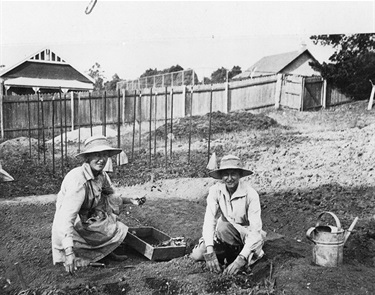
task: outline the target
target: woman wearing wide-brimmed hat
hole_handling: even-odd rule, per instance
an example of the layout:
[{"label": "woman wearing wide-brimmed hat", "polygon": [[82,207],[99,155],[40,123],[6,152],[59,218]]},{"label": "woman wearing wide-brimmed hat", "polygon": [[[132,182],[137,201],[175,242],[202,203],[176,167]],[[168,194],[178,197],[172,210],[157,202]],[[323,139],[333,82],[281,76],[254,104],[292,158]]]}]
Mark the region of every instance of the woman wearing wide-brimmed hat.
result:
[{"label": "woman wearing wide-brimmed hat", "polygon": [[82,166],[72,169],[65,177],[62,183],[61,188],[57,196],[56,209],[52,229],[52,247],[53,263],[63,263],[67,272],[72,273],[77,270],[77,267],[86,266],[107,256],[111,256],[115,259],[126,259],[126,256],[120,257],[112,252],[124,241],[128,231],[128,227],[117,219],[121,205],[130,203],[137,205],[141,205],[145,202],[145,198],[127,198],[115,193],[114,188],[107,173],[103,170],[109,157],[119,154],[123,150],[111,147],[105,136],[92,136],[85,141],[84,151],[76,155],[84,159]]},{"label": "woman wearing wide-brimmed hat", "polygon": [[209,172],[209,176],[222,181],[213,185],[209,190],[203,228],[203,236],[193,250],[190,257],[197,261],[201,260],[205,260],[207,266],[210,271],[227,274],[235,274],[247,266],[251,266],[265,254],[262,249],[265,233],[262,229],[261,211],[259,195],[251,186],[240,178],[251,175],[253,172],[244,168],[240,159],[233,155],[227,155],[222,158],[220,164],[220,168]]}]

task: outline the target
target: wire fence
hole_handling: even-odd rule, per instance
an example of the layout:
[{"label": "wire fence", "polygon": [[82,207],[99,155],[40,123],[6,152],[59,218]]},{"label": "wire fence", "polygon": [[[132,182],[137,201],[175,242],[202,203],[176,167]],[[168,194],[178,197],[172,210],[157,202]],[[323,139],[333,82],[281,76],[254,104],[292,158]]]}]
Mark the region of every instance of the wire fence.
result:
[{"label": "wire fence", "polygon": [[[40,94],[21,96],[4,96],[1,101],[3,122],[1,128],[3,140],[25,136],[29,142],[29,157],[45,164],[51,162],[53,174],[64,176],[71,154],[79,153],[85,138],[99,133],[111,139],[113,144],[127,152],[130,161],[134,161],[142,150],[147,155],[148,167],[152,168],[158,155],[163,155],[165,170],[175,152],[177,142],[176,133],[176,122],[182,118],[188,121],[188,128],[184,135],[187,144],[186,157],[187,165],[190,165],[192,157],[192,147],[195,131],[192,123],[195,116],[206,115],[207,135],[207,162],[211,154],[212,128],[212,114],[217,111],[225,113],[241,110],[248,110],[260,108],[285,106],[303,110],[303,106],[311,106],[310,101],[324,101],[320,96],[323,91],[320,85],[323,81],[309,81],[304,78],[278,75],[256,79],[212,85],[176,86],[154,87],[139,89],[120,89],[116,91],[69,93]],[[336,98],[342,103],[347,97]],[[333,91],[327,89],[327,99]],[[120,158],[115,161],[120,165]]]},{"label": "wire fence", "polygon": [[186,86],[193,85],[197,84],[198,79],[193,69],[186,69],[188,70],[176,71],[178,72],[165,73],[143,77],[133,80],[118,82],[117,87],[121,89],[132,90],[139,90],[147,88],[170,87],[177,86],[181,86],[185,85]]}]

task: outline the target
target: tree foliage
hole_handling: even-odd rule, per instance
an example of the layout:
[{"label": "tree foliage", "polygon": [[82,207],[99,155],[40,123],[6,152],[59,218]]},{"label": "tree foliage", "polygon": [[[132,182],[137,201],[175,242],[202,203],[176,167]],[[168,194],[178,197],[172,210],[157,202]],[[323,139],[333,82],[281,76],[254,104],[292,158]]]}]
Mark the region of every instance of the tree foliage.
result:
[{"label": "tree foliage", "polygon": [[335,49],[334,53],[329,58],[330,63],[321,63],[315,62],[309,63],[312,67],[320,72],[323,78],[327,79],[328,82],[338,88],[341,92],[358,100],[363,99],[368,99],[370,95],[372,87],[370,80],[375,84],[375,54],[374,50],[375,44],[375,34],[353,34],[349,35],[341,34],[336,34],[332,35],[314,35],[309,38],[316,44],[326,46],[330,46]]},{"label": "tree foliage", "polygon": [[213,83],[223,83],[230,80],[231,79],[235,76],[241,73],[242,71],[240,66],[233,66],[232,70],[228,71],[226,68],[222,67],[218,69],[211,74],[211,79],[205,79],[204,83],[207,84],[206,82]]},{"label": "tree foliage", "polygon": [[112,80],[108,81],[104,83],[105,90],[113,91],[117,89],[117,82],[121,81],[121,80],[117,73],[112,76]]},{"label": "tree foliage", "polygon": [[95,80],[94,87],[94,91],[97,91],[104,90],[104,78],[105,80],[104,72],[101,68],[100,64],[96,62],[89,70],[88,73],[89,76]]}]

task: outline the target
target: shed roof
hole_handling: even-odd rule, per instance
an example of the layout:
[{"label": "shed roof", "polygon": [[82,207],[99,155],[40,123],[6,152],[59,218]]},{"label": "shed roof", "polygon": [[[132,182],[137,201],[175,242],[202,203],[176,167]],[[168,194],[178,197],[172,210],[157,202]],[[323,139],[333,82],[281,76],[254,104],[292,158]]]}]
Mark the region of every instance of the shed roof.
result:
[{"label": "shed roof", "polygon": [[269,75],[279,73],[283,71],[287,67],[294,61],[298,58],[303,55],[308,55],[310,59],[316,60],[307,48],[303,50],[295,51],[279,54],[274,55],[266,56],[262,58],[245,71],[242,73],[234,77],[235,79],[240,78],[247,78],[251,76],[251,74],[255,73],[263,75]]}]

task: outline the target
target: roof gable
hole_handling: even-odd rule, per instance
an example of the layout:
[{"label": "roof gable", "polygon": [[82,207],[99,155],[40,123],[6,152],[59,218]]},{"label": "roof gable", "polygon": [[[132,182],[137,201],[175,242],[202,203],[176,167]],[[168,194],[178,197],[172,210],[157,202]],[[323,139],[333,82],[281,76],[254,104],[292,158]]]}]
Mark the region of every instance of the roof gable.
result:
[{"label": "roof gable", "polygon": [[306,49],[302,51],[294,51],[275,55],[267,56],[262,58],[254,64],[243,73],[235,77],[238,78],[244,78],[250,76],[249,73],[255,73],[259,76],[260,75],[267,75],[279,73],[290,66],[291,64],[305,54],[309,59],[316,61],[312,54]]},{"label": "roof gable", "polygon": [[[95,81],[89,76],[75,69],[72,65],[68,63],[62,58],[48,48],[44,48],[28,57],[20,62],[14,65],[2,73],[1,72],[0,77],[7,78],[12,78],[19,77],[26,74],[25,78],[26,77],[39,78],[51,78],[51,74],[53,79],[63,79],[67,80],[72,79],[88,83],[95,83]],[[57,72],[62,69],[65,69],[60,73]],[[65,74],[64,78],[61,76]]]}]

